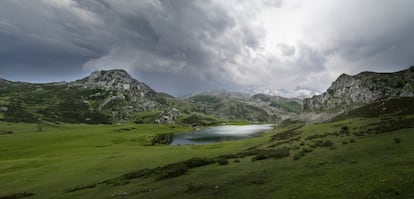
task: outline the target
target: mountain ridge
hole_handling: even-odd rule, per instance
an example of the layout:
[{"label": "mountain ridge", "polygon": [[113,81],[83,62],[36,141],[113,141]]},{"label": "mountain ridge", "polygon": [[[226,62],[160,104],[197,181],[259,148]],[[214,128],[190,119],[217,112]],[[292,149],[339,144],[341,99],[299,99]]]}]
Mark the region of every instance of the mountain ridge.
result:
[{"label": "mountain ridge", "polygon": [[347,74],[341,74],[323,94],[304,99],[303,104],[303,110],[305,114],[311,115],[315,116],[319,114],[323,121],[334,116],[374,102],[378,100],[384,99],[406,97],[414,97],[414,66],[412,66],[407,69],[395,72],[385,73],[379,73],[368,71],[362,72],[352,76]]},{"label": "mountain ridge", "polygon": [[222,90],[205,92],[181,98],[177,98],[164,93],[159,93],[146,84],[135,79],[124,70],[119,69],[96,71],[81,79],[69,82],[36,83],[14,82],[0,78],[0,106],[5,113],[5,119],[12,121],[35,122],[40,119],[63,122],[112,123],[134,121],[148,123],[172,123],[189,118],[200,120],[219,121],[218,118],[229,120],[246,120],[258,122],[276,122],[296,117],[295,115],[300,113],[299,120],[323,121],[342,113],[385,98],[414,97],[414,65],[408,69],[392,73],[362,72],[353,76],[345,74],[340,75],[324,93],[303,100],[271,95]]},{"label": "mountain ridge", "polygon": [[[164,93],[158,93],[146,84],[135,79],[124,70],[117,69],[113,70],[105,70],[92,72],[89,76],[70,82],[33,83],[13,82],[5,80],[0,80],[0,107],[15,107],[6,112],[6,120],[17,122],[36,122],[40,119],[49,121],[77,123],[113,123],[134,121],[138,123],[174,123],[182,121],[194,121],[198,124],[208,124],[218,122],[222,120],[245,120],[263,122],[275,122],[288,115],[298,113],[297,109],[289,109],[289,104],[278,104],[279,98],[272,98],[273,102],[262,102],[246,94],[221,91],[222,92],[212,92],[207,95],[194,95],[192,99],[179,99]],[[203,100],[208,98],[217,98],[216,102]],[[197,98],[202,101],[193,100]],[[292,105],[298,107],[297,103]],[[205,120],[210,122],[199,122]],[[284,98],[283,102],[288,100]]]}]

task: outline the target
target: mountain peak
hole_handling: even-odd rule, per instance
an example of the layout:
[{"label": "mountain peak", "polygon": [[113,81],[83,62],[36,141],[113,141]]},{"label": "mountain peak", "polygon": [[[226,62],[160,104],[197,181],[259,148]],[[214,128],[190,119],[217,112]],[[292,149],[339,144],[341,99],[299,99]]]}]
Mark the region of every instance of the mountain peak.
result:
[{"label": "mountain peak", "polygon": [[118,69],[113,70],[104,70],[92,72],[90,75],[82,79],[76,81],[72,83],[72,84],[90,88],[95,88],[114,89],[120,91],[128,91],[130,94],[135,95],[142,96],[146,95],[150,93],[155,93],[155,91],[151,89],[148,85],[135,79],[124,70]]},{"label": "mountain peak", "polygon": [[97,81],[106,81],[116,79],[116,80],[129,81],[134,80],[125,70],[119,69],[116,69],[112,70],[106,70],[96,71],[91,74],[88,78],[88,80]]},{"label": "mountain peak", "polygon": [[346,111],[362,105],[370,103],[382,98],[403,97],[410,97],[414,96],[414,83],[413,79],[414,75],[414,71],[411,68],[401,71],[390,73],[362,72],[356,75],[352,76],[344,74],[340,75],[332,84],[325,93],[304,100],[304,110],[309,112],[314,111],[318,112],[332,110]]},{"label": "mountain peak", "polygon": [[140,83],[124,70],[120,69],[114,69],[112,70],[102,70],[93,72],[88,76],[75,82],[77,84],[89,85],[104,86],[124,84],[127,84]]}]

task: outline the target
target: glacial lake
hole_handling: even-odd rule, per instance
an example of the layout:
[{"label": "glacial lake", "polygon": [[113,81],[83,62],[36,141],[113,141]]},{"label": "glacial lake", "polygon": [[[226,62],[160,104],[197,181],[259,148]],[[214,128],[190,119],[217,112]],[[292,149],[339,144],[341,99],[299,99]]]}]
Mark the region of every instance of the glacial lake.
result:
[{"label": "glacial lake", "polygon": [[264,124],[260,125],[228,125],[209,127],[198,130],[185,133],[181,133],[173,135],[173,140],[171,144],[172,145],[200,144],[205,144],[214,143],[231,140],[237,140],[250,138],[259,136],[266,131],[273,128],[273,124]]}]

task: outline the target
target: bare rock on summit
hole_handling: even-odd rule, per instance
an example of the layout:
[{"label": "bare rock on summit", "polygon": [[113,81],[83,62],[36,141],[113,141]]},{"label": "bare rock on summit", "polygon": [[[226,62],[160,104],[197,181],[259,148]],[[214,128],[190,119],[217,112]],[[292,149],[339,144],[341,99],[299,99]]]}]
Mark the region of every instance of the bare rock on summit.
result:
[{"label": "bare rock on summit", "polygon": [[149,94],[151,96],[157,93],[144,83],[137,80],[131,77],[126,71],[117,69],[119,70],[111,70],[105,71],[105,70],[93,72],[91,75],[80,80],[78,80],[72,83],[74,85],[79,85],[83,86],[87,88],[98,88],[113,89],[130,93],[132,95],[142,98]]},{"label": "bare rock on summit", "polygon": [[134,113],[144,111],[162,106],[159,94],[144,83],[132,78],[126,71],[117,69],[118,70],[105,70],[93,72],[90,76],[84,78],[71,83],[72,86],[79,86],[90,89],[102,89],[109,92],[111,94],[95,93],[96,97],[104,98],[103,102],[98,107],[98,111],[110,107],[117,107],[117,111],[112,112],[112,117],[118,118],[120,119]]},{"label": "bare rock on summit", "polygon": [[305,113],[313,112],[314,113],[339,113],[353,109],[366,104],[371,103],[379,99],[405,97],[414,97],[414,66],[409,68],[409,69],[393,73],[385,73],[363,72],[354,76],[343,74],[329,87],[325,93],[305,99],[303,103],[303,108]]}]

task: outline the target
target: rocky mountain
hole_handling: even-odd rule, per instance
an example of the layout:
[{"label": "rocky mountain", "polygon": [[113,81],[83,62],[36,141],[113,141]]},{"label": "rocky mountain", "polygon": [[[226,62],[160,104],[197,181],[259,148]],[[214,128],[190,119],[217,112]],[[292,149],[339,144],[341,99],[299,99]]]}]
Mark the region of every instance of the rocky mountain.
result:
[{"label": "rocky mountain", "polygon": [[144,83],[133,78],[126,71],[120,70],[98,71],[82,79],[71,82],[61,82],[38,84],[11,81],[0,79],[0,119],[12,122],[37,122],[42,121],[97,124],[104,123],[113,123],[133,121],[137,123],[185,123],[199,125],[209,125],[231,120],[244,120],[260,122],[275,122],[295,118],[300,112],[299,120],[312,121],[322,121],[364,105],[385,99],[404,97],[414,97],[414,66],[409,69],[393,73],[385,73],[363,72],[354,76],[343,74],[328,88],[327,92],[303,100],[296,98],[288,98],[264,94],[255,94],[242,92],[212,91],[178,99],[164,93],[158,93]]},{"label": "rocky mountain", "polygon": [[104,92],[96,92],[93,96],[97,98],[102,98],[103,102],[97,107],[100,110],[110,108],[117,110],[121,110],[125,117],[131,114],[165,106],[166,102],[163,96],[159,94],[147,85],[133,78],[124,70],[112,70],[108,71],[98,71],[94,72],[89,76],[77,81],[69,83],[70,86],[78,86],[87,89],[99,89]]},{"label": "rocky mountain", "polygon": [[164,95],[158,93],[145,84],[134,79],[126,71],[120,70],[110,70],[108,71],[100,71],[94,72],[89,76],[73,82],[63,82],[40,84],[35,84],[20,82],[13,82],[5,80],[0,80],[0,106],[9,109],[4,114],[5,120],[15,122],[36,122],[39,120],[44,120],[58,122],[67,122],[104,123],[125,122],[131,119],[135,114],[152,109],[169,109],[168,102]]},{"label": "rocky mountain", "polygon": [[402,97],[414,97],[414,65],[408,69],[402,71],[391,73],[362,72],[354,76],[343,74],[339,76],[337,80],[332,83],[325,93],[310,98],[304,99],[303,104],[304,113],[330,113],[335,114],[351,110],[366,104],[374,102],[381,99],[397,98]]},{"label": "rocky mountain", "polygon": [[168,94],[156,92],[146,84],[135,79],[123,70],[109,70],[107,71],[97,71],[86,77],[72,82],[61,82],[38,84],[15,82],[0,79],[0,119],[12,122],[30,122],[35,123],[41,121],[77,123],[89,123],[93,124],[126,122],[147,123],[186,123],[194,125],[207,125],[219,123],[231,120],[245,120],[261,122],[273,122],[291,117],[301,111],[301,101],[261,94],[249,95],[239,92],[213,91],[178,99]]}]

